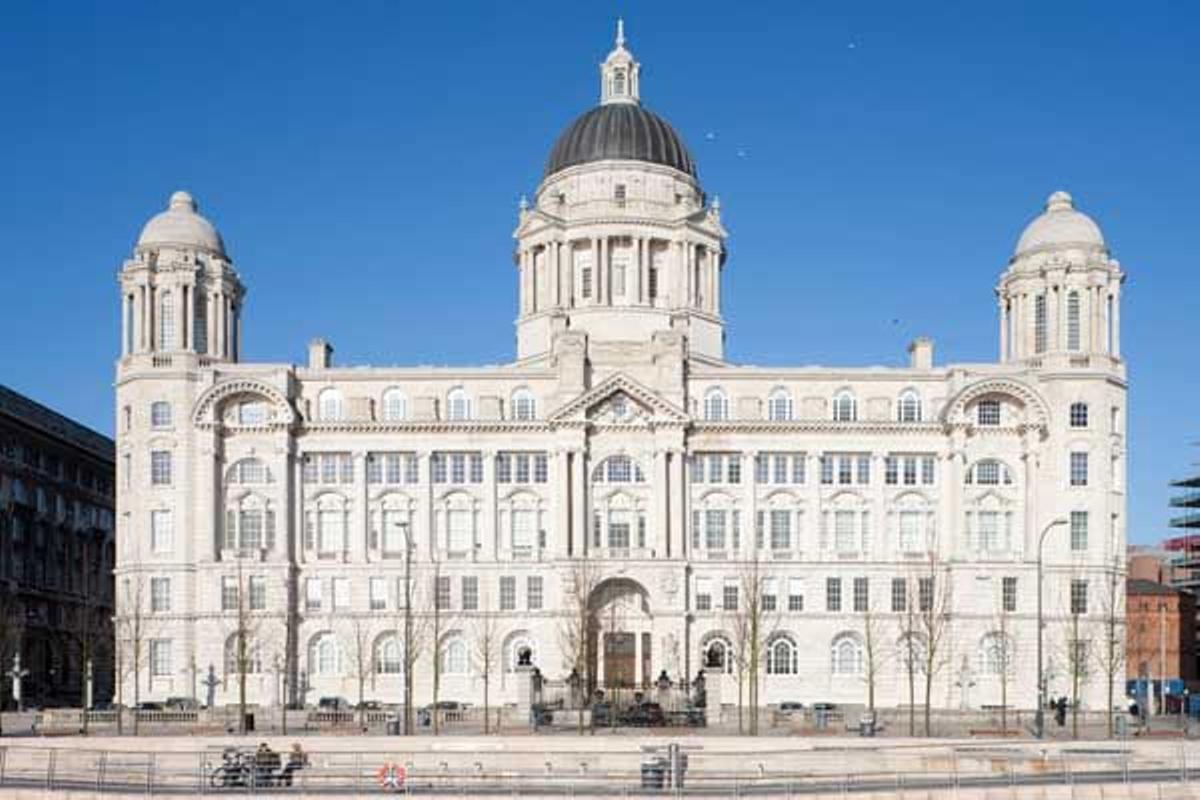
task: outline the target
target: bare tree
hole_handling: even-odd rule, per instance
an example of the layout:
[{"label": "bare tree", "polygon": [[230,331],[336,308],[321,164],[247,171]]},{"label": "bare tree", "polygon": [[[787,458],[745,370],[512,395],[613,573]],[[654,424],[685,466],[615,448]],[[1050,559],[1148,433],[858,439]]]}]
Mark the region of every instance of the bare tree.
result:
[{"label": "bare tree", "polygon": [[120,730],[124,707],[124,683],[126,677],[133,676],[133,721],[135,736],[140,729],[137,708],[140,704],[142,673],[149,656],[146,645],[150,635],[151,620],[148,614],[145,577],[139,571],[122,577],[121,596],[114,625],[118,647],[117,659],[118,701],[118,729]]},{"label": "bare tree", "polygon": [[1012,616],[1005,608],[1001,597],[1001,605],[995,620],[995,629],[986,643],[991,652],[984,653],[988,666],[999,682],[1000,696],[1001,730],[1006,733],[1008,729],[1008,695],[1009,687],[1015,675],[1016,666]]},{"label": "bare tree", "polygon": [[950,570],[940,564],[935,554],[930,553],[927,567],[918,578],[918,595],[917,624],[924,646],[922,669],[925,681],[924,714],[924,736],[932,736],[931,716],[933,684],[937,675],[947,663],[946,648],[950,634],[952,590]]},{"label": "bare tree", "polygon": [[[449,600],[450,595],[449,586],[450,577],[442,574],[440,563],[435,560],[432,565],[431,576],[431,589],[428,615],[430,639],[433,643],[432,696],[432,724],[434,736],[440,734],[440,721],[438,711],[438,705],[443,667],[443,650],[447,643],[443,641],[454,620]],[[440,591],[443,586],[447,591]]]},{"label": "bare tree", "polygon": [[866,609],[863,613],[862,620],[864,652],[864,681],[867,686],[867,710],[873,714],[875,710],[876,693],[879,676],[883,669],[886,655],[885,634],[883,620],[875,608],[875,593],[869,593]]},{"label": "bare tree", "polygon": [[350,645],[350,660],[357,686],[358,699],[357,704],[359,726],[365,725],[365,690],[367,682],[373,673],[375,663],[371,629],[362,617],[356,615],[343,622],[343,635]]},{"label": "bare tree", "polygon": [[911,591],[914,585],[912,580],[904,579],[904,607],[898,619],[900,634],[897,644],[897,654],[906,677],[908,690],[909,736],[916,736],[916,696],[917,676],[921,673],[924,662],[924,649],[918,623],[917,602]]},{"label": "bare tree", "polygon": [[1106,731],[1109,738],[1114,737],[1114,723],[1115,685],[1126,673],[1127,637],[1125,610],[1125,575],[1120,561],[1114,558],[1114,563],[1106,572],[1105,579],[1099,599],[1099,605],[1102,616],[1101,627],[1102,639],[1096,653],[1099,668],[1106,680]]},{"label": "bare tree", "polygon": [[595,623],[592,607],[593,594],[600,582],[600,573],[596,563],[585,557],[575,557],[571,562],[563,583],[562,610],[559,627],[560,648],[566,660],[565,667],[579,677],[582,695],[577,729],[581,735],[584,731],[584,719],[582,709],[592,685],[591,664],[591,644]]},{"label": "bare tree", "polygon": [[730,625],[737,643],[739,655],[739,709],[741,705],[741,682],[744,674],[746,682],[746,700],[748,707],[748,735],[757,735],[759,728],[759,696],[766,649],[778,626],[778,592],[766,593],[769,579],[763,572],[756,546],[751,557],[741,564],[739,572],[739,595],[735,609],[725,609],[731,616]]},{"label": "bare tree", "polygon": [[[431,616],[419,612],[429,604],[425,599],[428,591],[413,579],[411,564],[406,569],[406,578],[402,579],[398,600],[398,627],[402,650],[404,705],[404,733],[411,736],[414,732],[414,675],[417,664],[428,643],[431,625]],[[413,552],[410,548],[407,555],[411,558]]]},{"label": "bare tree", "polygon": [[1091,645],[1092,632],[1086,616],[1087,612],[1086,587],[1082,596],[1076,597],[1076,580],[1073,578],[1071,590],[1066,598],[1069,605],[1066,618],[1061,625],[1060,648],[1070,686],[1072,738],[1078,738],[1078,714],[1082,691],[1092,677],[1093,659],[1094,655]]},{"label": "bare tree", "polygon": [[489,693],[491,678],[500,661],[500,653],[502,645],[497,616],[486,594],[481,599],[481,611],[475,614],[472,624],[472,658],[477,674],[482,678],[484,728],[484,735],[490,733],[490,716]]},{"label": "bare tree", "polygon": [[[266,608],[256,609],[250,577],[245,575],[241,559],[237,559],[236,573],[232,577],[235,582],[233,598],[222,596],[222,608],[233,613],[225,643],[232,650],[226,653],[224,669],[227,676],[232,674],[236,682],[238,697],[238,732],[243,735],[247,732],[247,685],[249,676],[262,672],[262,621],[260,612]],[[227,607],[231,599],[233,608]],[[226,588],[222,585],[223,595]]]},{"label": "bare tree", "polygon": [[86,735],[89,725],[89,692],[94,691],[95,675],[95,665],[105,654],[111,635],[111,620],[101,613],[97,593],[99,588],[88,581],[88,569],[83,571],[83,582],[81,602],[74,610],[71,634],[78,651],[80,669],[79,673],[82,711],[81,728]]}]

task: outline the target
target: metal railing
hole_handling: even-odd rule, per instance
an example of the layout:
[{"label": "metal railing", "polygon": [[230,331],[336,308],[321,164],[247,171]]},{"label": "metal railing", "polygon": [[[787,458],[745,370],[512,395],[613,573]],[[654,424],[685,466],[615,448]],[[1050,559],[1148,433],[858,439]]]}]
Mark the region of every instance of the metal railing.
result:
[{"label": "metal railing", "polygon": [[677,774],[664,775],[664,766],[633,742],[621,749],[568,751],[479,750],[460,754],[399,749],[373,752],[317,751],[294,754],[288,749],[265,756],[251,748],[235,751],[219,748],[175,752],[61,749],[14,746],[0,748],[0,795],[17,790],[183,796],[270,791],[342,795],[401,788],[408,796],[459,795],[632,796],[669,790],[673,796],[778,797],[824,792],[831,794],[957,791],[961,788],[1010,789],[1016,797],[1020,787],[1149,783],[1189,784],[1200,761],[1200,746],[1189,743],[1143,748],[1108,743],[1053,749],[1018,748],[1003,742],[979,746],[874,749],[826,748],[817,751],[793,748],[721,749],[686,743],[687,758]]}]

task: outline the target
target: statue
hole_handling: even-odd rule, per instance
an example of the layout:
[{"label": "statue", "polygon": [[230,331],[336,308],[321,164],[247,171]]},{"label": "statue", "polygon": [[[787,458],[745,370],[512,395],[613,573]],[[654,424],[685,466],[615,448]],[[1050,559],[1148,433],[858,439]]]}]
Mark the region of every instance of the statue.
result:
[{"label": "statue", "polygon": [[207,692],[206,697],[206,708],[213,709],[215,702],[215,691],[220,682],[216,675],[214,666],[210,663],[208,673],[202,684],[206,687]]}]

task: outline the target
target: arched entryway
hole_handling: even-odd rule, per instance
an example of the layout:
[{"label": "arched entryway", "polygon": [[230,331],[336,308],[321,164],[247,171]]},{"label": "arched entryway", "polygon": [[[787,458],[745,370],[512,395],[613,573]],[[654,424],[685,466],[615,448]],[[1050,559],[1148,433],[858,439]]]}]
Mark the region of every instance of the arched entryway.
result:
[{"label": "arched entryway", "polygon": [[630,578],[617,577],[604,580],[595,588],[590,597],[591,625],[588,650],[595,684],[592,688],[611,690],[642,688],[649,685],[654,677],[652,669],[653,616],[650,609],[648,592],[640,583]]}]

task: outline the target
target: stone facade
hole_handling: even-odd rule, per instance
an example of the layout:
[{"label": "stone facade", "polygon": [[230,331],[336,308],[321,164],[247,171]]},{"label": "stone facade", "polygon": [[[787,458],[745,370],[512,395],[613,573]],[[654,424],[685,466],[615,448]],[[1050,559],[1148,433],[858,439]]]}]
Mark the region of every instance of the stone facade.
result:
[{"label": "stone facade", "polygon": [[[219,236],[184,192],[148,224],[122,273],[123,345],[117,376],[120,619],[142,621],[138,697],[197,694],[211,664],[218,704],[236,698],[230,647],[241,618],[255,621],[248,695],[261,704],[339,694],[356,701],[361,670],[368,699],[400,700],[403,576],[413,576],[415,616],[426,622],[440,593],[441,699],[480,701],[476,633],[493,611],[503,645],[492,700],[516,701],[515,662],[524,657],[557,679],[575,665],[564,636],[584,572],[594,635],[581,670],[600,686],[693,675],[704,666],[727,702],[737,696],[736,654],[750,587],[763,624],[760,700],[864,702],[868,664],[878,662],[876,694],[881,704],[908,702],[901,642],[925,604],[949,617],[933,680],[936,707],[997,705],[1005,684],[1010,706],[1035,703],[1036,561],[1040,534],[1056,519],[1045,540],[1048,679],[1052,693],[1063,688],[1066,620],[1074,609],[1088,626],[1100,623],[1100,596],[1125,555],[1125,368],[1119,342],[1120,270],[1094,223],[1059,192],[1026,230],[998,282],[1000,354],[997,363],[936,365],[930,341],[913,341],[907,366],[893,368],[755,367],[725,361],[721,289],[727,251],[718,202],[708,200],[679,141],[662,143],[665,123],[640,109],[637,63],[621,39],[601,67],[601,104],[629,108],[598,127],[573,127],[530,203],[521,202],[514,257],[519,293],[516,361],[496,367],[341,368],[324,341],[311,343],[307,365],[241,363],[238,356],[243,287]],[[425,645],[414,666],[418,703],[430,700],[433,646]],[[1085,703],[1104,703],[1104,679],[1091,676]],[[157,581],[158,610],[148,606],[151,581]]]},{"label": "stone facade", "polygon": [[113,692],[112,641],[114,542],[114,444],[111,440],[6,387],[0,386],[0,688],[0,702],[7,708],[16,707],[11,670],[18,652],[22,671],[21,706],[79,705],[88,693],[87,662],[92,662],[92,700],[108,700]]}]

